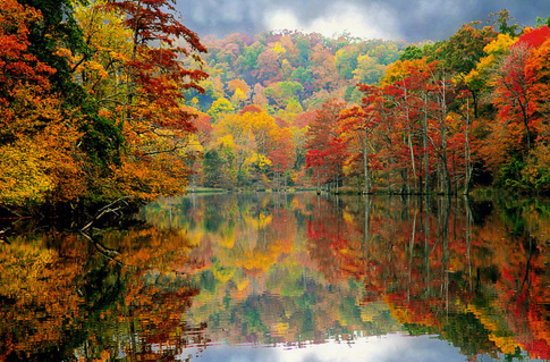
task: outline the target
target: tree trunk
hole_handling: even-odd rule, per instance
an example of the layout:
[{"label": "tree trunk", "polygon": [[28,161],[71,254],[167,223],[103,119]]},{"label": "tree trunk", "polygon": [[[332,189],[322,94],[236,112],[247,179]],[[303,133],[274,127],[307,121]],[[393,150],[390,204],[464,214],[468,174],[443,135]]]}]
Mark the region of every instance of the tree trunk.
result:
[{"label": "tree trunk", "polygon": [[413,174],[413,191],[416,195],[417,191],[417,180],[415,162],[414,149],[412,143],[412,137],[410,129],[408,129],[408,141],[407,139],[411,159],[411,163]]},{"label": "tree trunk", "polygon": [[[520,100],[520,105],[522,113],[524,126],[525,128],[528,150],[529,152],[531,149],[531,134],[528,123],[529,123],[529,120],[526,109],[528,104],[524,105]],[[527,104],[527,99],[526,102]]]},{"label": "tree trunk", "polygon": [[405,100],[406,108],[407,130],[407,141],[409,149],[411,160],[411,165],[413,173],[413,190],[416,195],[417,191],[417,178],[416,173],[415,160],[414,151],[412,143],[412,137],[411,132],[412,134],[409,115],[409,108],[408,103],[407,90],[405,87]]},{"label": "tree trunk", "polygon": [[[465,136],[465,157],[466,161],[465,174],[465,181],[463,194],[468,196],[473,170],[473,166],[471,162],[471,157],[469,141],[469,99],[467,99],[466,121]],[[475,118],[475,112],[474,115]]]},{"label": "tree trunk", "polygon": [[321,192],[320,181],[319,168],[317,168],[317,191],[316,189],[317,194],[320,194]]},{"label": "tree trunk", "polygon": [[364,189],[363,193],[366,194],[369,192],[369,181],[368,160],[368,136],[367,129],[365,126],[364,133],[363,152],[364,174]]},{"label": "tree trunk", "polygon": [[440,129],[442,153],[441,157],[443,165],[445,181],[446,191],[447,195],[452,194],[450,175],[448,167],[447,143],[446,126],[447,107],[446,104],[446,82],[445,77],[443,77],[441,94],[440,103],[441,111],[439,123],[440,123]]},{"label": "tree trunk", "polygon": [[428,194],[429,188],[429,166],[428,151],[427,128],[428,130],[427,121],[428,116],[427,103],[427,94],[424,94],[424,108],[423,131],[423,138],[424,158],[424,162],[423,160],[424,166],[424,194]]}]

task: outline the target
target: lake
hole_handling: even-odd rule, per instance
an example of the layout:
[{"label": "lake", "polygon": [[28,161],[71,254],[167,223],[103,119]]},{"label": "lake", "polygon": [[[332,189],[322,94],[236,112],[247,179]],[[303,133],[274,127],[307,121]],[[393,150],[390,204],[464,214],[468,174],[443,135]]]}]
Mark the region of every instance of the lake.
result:
[{"label": "lake", "polygon": [[550,359],[550,203],[539,200],[479,200],[436,198],[405,198],[398,196],[318,196],[313,193],[289,194],[235,194],[195,195],[162,199],[147,205],[134,218],[116,221],[79,233],[22,220],[15,222],[0,244],[0,360],[72,361],[145,360],[256,361],[477,361]]}]

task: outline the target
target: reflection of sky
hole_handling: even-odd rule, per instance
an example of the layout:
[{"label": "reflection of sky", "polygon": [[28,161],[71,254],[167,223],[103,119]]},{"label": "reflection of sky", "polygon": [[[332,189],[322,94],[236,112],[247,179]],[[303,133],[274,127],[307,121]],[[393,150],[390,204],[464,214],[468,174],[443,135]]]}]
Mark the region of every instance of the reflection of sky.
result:
[{"label": "reflection of sky", "polygon": [[189,349],[187,354],[181,356],[183,360],[189,355],[195,355],[196,360],[205,361],[244,362],[258,361],[267,362],[317,362],[360,361],[392,362],[403,361],[412,362],[417,361],[428,362],[432,361],[437,362],[443,361],[447,362],[466,361],[465,356],[461,355],[458,349],[452,346],[447,342],[428,336],[408,336],[400,334],[391,334],[379,337],[358,338],[351,344],[344,342],[339,343],[333,340],[325,344],[309,345],[305,348],[293,349],[283,346],[261,348],[257,346],[236,346],[220,345],[208,346],[204,351],[197,354],[197,350]]}]

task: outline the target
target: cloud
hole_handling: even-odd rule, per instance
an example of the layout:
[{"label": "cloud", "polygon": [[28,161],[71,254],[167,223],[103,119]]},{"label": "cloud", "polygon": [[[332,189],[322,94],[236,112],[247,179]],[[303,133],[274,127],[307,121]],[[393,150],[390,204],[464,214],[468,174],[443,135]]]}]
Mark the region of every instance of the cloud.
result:
[{"label": "cloud", "polygon": [[475,20],[486,21],[489,14],[507,8],[520,24],[533,24],[537,16],[547,17],[550,13],[550,0],[383,0],[346,0],[342,3],[329,0],[177,0],[177,7],[182,12],[184,22],[188,27],[202,35],[214,34],[221,36],[236,32],[258,33],[264,31],[284,28],[318,32],[330,36],[347,30],[353,35],[367,38],[400,39],[409,41],[432,40],[442,40],[447,38],[459,29],[462,24]]},{"label": "cloud", "polygon": [[208,346],[200,352],[192,347],[185,351],[184,356],[193,355],[200,353],[200,359],[207,362],[213,361],[240,362],[253,362],[257,361],[268,362],[332,362],[361,361],[368,362],[372,361],[395,362],[401,361],[418,362],[436,362],[440,361],[453,362],[466,361],[466,357],[460,354],[459,349],[452,346],[449,342],[428,336],[407,336],[403,334],[396,333],[382,336],[364,337],[359,337],[349,343],[330,339],[323,344],[312,344],[304,343],[301,348],[290,348],[286,345],[270,346],[255,346],[247,345],[231,346],[221,343]]},{"label": "cloud", "polygon": [[353,35],[368,39],[369,38],[396,39],[400,37],[396,25],[397,21],[392,13],[381,5],[375,4],[364,7],[351,4],[343,4],[339,3],[330,8],[325,16],[314,20],[307,29],[311,31],[316,31],[328,36],[336,33],[349,32]]},{"label": "cloud", "polygon": [[366,39],[375,39],[396,40],[401,37],[397,29],[397,21],[391,11],[378,4],[371,4],[366,6],[362,6],[351,3],[337,3],[328,7],[324,14],[315,18],[309,19],[299,19],[293,11],[288,9],[279,9],[272,12],[268,12],[264,17],[264,24],[267,29],[280,30],[285,29],[319,33],[327,37],[348,33],[352,35]]},{"label": "cloud", "polygon": [[290,10],[276,10],[272,12],[267,13],[264,17],[264,23],[267,29],[276,30],[282,30],[286,29],[291,30],[303,30],[303,27],[294,13]]}]

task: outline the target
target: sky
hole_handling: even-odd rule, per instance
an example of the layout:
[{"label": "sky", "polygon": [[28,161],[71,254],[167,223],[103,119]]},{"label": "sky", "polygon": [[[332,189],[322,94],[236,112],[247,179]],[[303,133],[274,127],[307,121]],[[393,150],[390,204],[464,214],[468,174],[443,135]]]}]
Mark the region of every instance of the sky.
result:
[{"label": "sky", "polygon": [[209,35],[216,35],[220,37],[233,33],[245,33],[254,34],[270,30],[297,30],[305,32],[317,32],[329,37],[347,32],[354,36],[366,39],[403,40],[411,42],[444,40],[458,30],[462,24],[475,20],[486,21],[489,14],[505,8],[509,10],[516,23],[524,25],[534,25],[537,16],[546,18],[550,16],[550,0],[345,0],[341,1],[315,0],[176,0],[178,9],[185,25],[203,37]]}]

